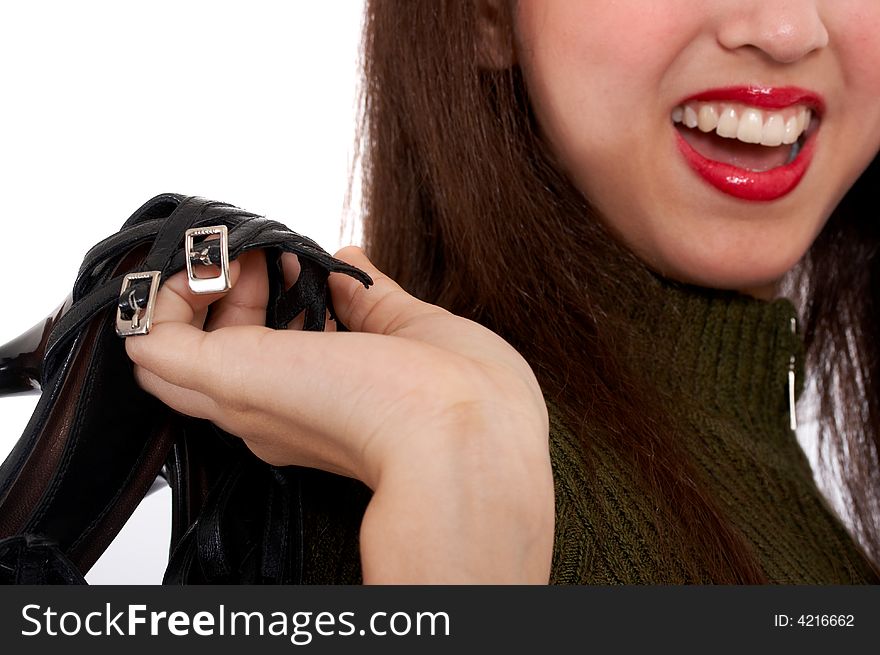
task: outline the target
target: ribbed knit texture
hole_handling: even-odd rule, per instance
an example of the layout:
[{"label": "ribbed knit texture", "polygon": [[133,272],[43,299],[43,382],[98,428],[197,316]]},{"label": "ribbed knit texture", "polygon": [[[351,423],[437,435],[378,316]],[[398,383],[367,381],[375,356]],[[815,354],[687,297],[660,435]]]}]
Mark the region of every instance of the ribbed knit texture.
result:
[{"label": "ribbed knit texture", "polygon": [[[795,357],[796,392],[799,397],[804,387],[803,342],[790,328],[795,309],[789,300],[762,301],[739,294],[672,284],[658,278],[654,303],[633,309],[631,319],[645,337],[626,356],[672,398],[672,414],[688,428],[682,444],[722,512],[751,544],[770,582],[788,584],[825,584],[880,583],[852,540],[815,485],[809,462],[789,427],[788,374],[791,357]],[[711,583],[708,573],[696,579],[686,574],[680,561],[662,558],[660,545],[676,539],[676,530],[660,523],[655,501],[639,491],[638,473],[595,438],[590,469],[583,462],[582,447],[561,420],[557,408],[550,404],[550,447],[556,494],[556,522],[551,584],[614,584]],[[370,493],[362,483],[312,470],[304,486],[306,583],[360,583],[358,530]],[[676,547],[686,559],[689,546],[683,542]]]},{"label": "ribbed knit texture", "polygon": [[[790,427],[788,373],[794,356],[796,397],[801,397],[804,386],[804,351],[802,338],[791,330],[797,312],[789,300],[762,301],[742,294],[676,284],[656,278],[655,303],[631,309],[631,321],[643,337],[625,357],[672,398],[671,412],[683,425],[682,445],[721,511],[751,544],[770,582],[785,584],[847,584],[879,581],[815,484],[810,464]],[[709,573],[692,580],[677,563],[660,559],[660,539],[675,540],[675,531],[658,524],[654,501],[638,492],[637,475],[595,439],[593,471],[585,471],[580,445],[561,421],[557,409],[548,404],[551,414],[551,451],[556,487],[556,536],[551,582],[588,584],[711,583]],[[688,546],[680,544],[683,558]]]}]

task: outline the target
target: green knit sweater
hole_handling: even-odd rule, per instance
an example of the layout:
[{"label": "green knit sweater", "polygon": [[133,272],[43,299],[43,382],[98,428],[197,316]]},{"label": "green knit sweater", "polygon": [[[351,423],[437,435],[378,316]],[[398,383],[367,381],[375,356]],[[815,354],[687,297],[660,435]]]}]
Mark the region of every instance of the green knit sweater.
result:
[{"label": "green knit sweater", "polygon": [[[791,328],[796,309],[786,298],[768,302],[734,293],[674,285],[657,280],[656,304],[634,310],[632,320],[646,335],[647,350],[632,354],[643,371],[676,398],[674,414],[692,428],[683,445],[720,508],[753,547],[770,582],[788,584],[842,584],[880,582],[815,485],[810,465],[789,425],[788,374],[793,355],[797,395],[802,394],[804,377],[802,340]],[[594,448],[592,472],[586,471],[578,441],[560,419],[558,410],[550,403],[550,450],[556,491],[556,519],[551,584],[656,584],[686,582],[711,583],[708,573],[700,579],[690,579],[679,566],[660,557],[659,540],[674,532],[656,524],[655,502],[637,490],[637,473],[603,447]],[[357,531],[371,492],[360,482],[308,469],[304,483],[305,570],[307,583],[325,584],[361,582]]]}]

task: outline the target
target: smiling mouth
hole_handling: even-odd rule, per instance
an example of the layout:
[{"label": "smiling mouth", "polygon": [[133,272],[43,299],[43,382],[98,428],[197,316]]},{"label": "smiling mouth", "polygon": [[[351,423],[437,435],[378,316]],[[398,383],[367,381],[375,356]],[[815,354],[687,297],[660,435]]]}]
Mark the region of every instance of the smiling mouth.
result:
[{"label": "smiling mouth", "polygon": [[719,191],[738,200],[768,202],[782,198],[797,188],[809,169],[817,144],[824,102],[819,95],[794,87],[780,87],[745,86],[713,89],[684,100],[671,111],[670,120],[675,129],[676,145],[686,164],[705,182]]},{"label": "smiling mouth", "polygon": [[814,115],[812,109],[804,105],[797,105],[780,110],[766,110],[738,103],[726,102],[689,102],[674,108],[671,118],[682,138],[698,153],[707,159],[725,164],[751,172],[763,172],[792,163],[798,156],[806,140],[818,128],[818,120]]}]

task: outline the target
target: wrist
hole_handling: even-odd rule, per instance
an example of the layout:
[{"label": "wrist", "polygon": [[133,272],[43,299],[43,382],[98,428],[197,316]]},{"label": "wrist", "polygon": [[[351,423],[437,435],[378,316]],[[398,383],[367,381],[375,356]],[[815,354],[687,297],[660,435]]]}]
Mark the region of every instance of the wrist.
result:
[{"label": "wrist", "polygon": [[493,430],[464,431],[428,439],[410,440],[419,444],[400,456],[385,461],[362,526],[362,552],[365,582],[478,583],[548,583],[552,554],[554,515],[553,483],[546,435],[540,437],[497,427]]},{"label": "wrist", "polygon": [[511,409],[511,402],[494,409],[482,401],[464,401],[445,405],[441,411],[412,413],[419,419],[393,428],[387,435],[375,438],[359,452],[359,470],[363,481],[375,491],[383,478],[394,478],[411,469],[415,462],[432,462],[438,476],[445,465],[451,475],[469,466],[478,472],[490,466],[501,472],[523,469],[523,459],[545,463],[549,468],[549,423],[546,407],[542,402],[537,411],[530,407],[519,411]]}]

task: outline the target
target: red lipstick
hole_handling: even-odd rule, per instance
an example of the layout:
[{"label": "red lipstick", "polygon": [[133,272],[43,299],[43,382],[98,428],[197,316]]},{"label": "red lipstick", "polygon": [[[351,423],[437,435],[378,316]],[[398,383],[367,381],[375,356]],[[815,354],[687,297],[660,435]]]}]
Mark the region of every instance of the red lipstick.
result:
[{"label": "red lipstick", "polygon": [[690,101],[728,101],[741,103],[765,109],[782,109],[795,105],[802,104],[812,109],[816,114],[820,115],[824,114],[825,105],[824,101],[820,95],[797,87],[738,86],[712,89],[704,91],[684,99],[678,104],[682,105]]},{"label": "red lipstick", "polygon": [[[796,188],[804,176],[811,162],[816,147],[817,129],[810,129],[803,139],[803,144],[794,160],[787,164],[764,171],[753,171],[707,158],[697,151],[676,131],[677,145],[687,164],[705,181],[724,193],[743,200],[763,202],[775,200],[788,194]],[[690,101],[729,101],[767,109],[782,109],[795,105],[806,105],[819,117],[824,111],[824,101],[816,94],[794,87],[767,87],[750,86],[713,89],[702,92],[681,101],[681,106]]]}]

